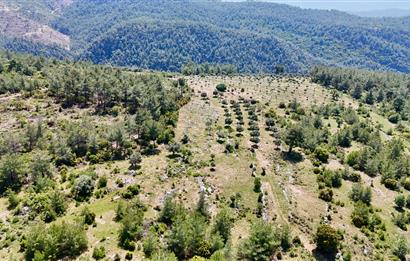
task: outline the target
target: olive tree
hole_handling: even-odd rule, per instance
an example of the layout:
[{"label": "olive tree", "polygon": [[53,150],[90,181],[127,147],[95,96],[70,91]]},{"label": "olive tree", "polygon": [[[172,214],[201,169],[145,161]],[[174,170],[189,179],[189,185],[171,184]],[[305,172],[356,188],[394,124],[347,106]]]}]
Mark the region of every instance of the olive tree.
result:
[{"label": "olive tree", "polygon": [[323,253],[332,254],[336,253],[337,250],[340,243],[340,237],[336,230],[332,227],[329,225],[325,224],[318,226],[317,231],[315,237],[315,242],[318,250],[322,252]]},{"label": "olive tree", "polygon": [[293,148],[297,146],[302,146],[304,142],[304,135],[302,127],[297,125],[292,125],[287,131],[284,139],[285,143],[289,146],[289,151],[287,152],[291,153]]}]

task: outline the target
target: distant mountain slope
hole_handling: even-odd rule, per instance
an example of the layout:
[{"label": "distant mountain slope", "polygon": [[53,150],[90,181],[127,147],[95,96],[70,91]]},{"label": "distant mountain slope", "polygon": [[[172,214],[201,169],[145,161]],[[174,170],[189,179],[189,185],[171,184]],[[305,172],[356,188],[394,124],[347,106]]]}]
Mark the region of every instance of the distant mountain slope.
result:
[{"label": "distant mountain slope", "polygon": [[48,25],[48,22],[58,16],[58,12],[63,6],[67,6],[72,0],[40,0],[36,1],[24,0],[0,0],[0,33],[5,43],[5,39],[13,39],[28,40],[35,43],[47,45],[53,45],[58,46],[63,49],[69,49],[70,43],[69,37],[55,30]]},{"label": "distant mountain slope", "polygon": [[[367,19],[336,11],[308,10],[270,3],[252,2],[233,3],[219,2],[204,2],[157,0],[120,0],[116,1],[98,0],[78,0],[64,11],[64,15],[54,22],[54,27],[73,38],[73,48],[95,61],[101,61],[124,65],[145,66],[165,58],[157,53],[176,53],[160,66],[154,65],[156,69],[174,70],[184,60],[180,57],[188,57],[195,61],[214,63],[228,63],[234,61],[241,71],[270,71],[275,66],[267,66],[263,63],[276,62],[284,62],[289,71],[302,71],[314,64],[336,65],[410,72],[410,29],[403,19]],[[209,24],[213,27],[214,35],[223,34],[218,38],[224,38],[224,30],[234,30],[233,39],[228,45],[220,41],[210,42],[213,49],[225,49],[225,55],[206,53],[211,50],[191,48],[189,55],[183,49],[179,51],[178,37],[180,32],[164,26],[163,31],[175,31],[159,38],[144,36],[150,45],[149,52],[154,55],[147,55],[146,44],[134,40],[143,36],[136,30],[126,29],[134,19],[145,19],[183,23],[200,23],[207,30]],[[275,52],[268,51],[271,48],[260,48],[260,38],[274,39],[270,45]],[[192,36],[194,40],[189,44],[200,46],[204,41],[199,37]],[[188,37],[190,33],[186,30],[182,33]],[[257,54],[252,52],[253,47],[258,50]],[[140,56],[150,57],[142,59],[135,58]],[[109,48],[108,53],[105,47]],[[282,50],[279,55],[278,50]]]},{"label": "distant mountain slope", "polygon": [[[410,72],[410,18],[364,18],[337,11],[307,10],[279,4],[258,2],[236,2],[173,0],[74,0],[57,11],[51,11],[50,26],[70,38],[71,54],[81,59],[91,59],[95,62],[167,70],[178,70],[182,64],[188,61],[214,63],[234,63],[241,72],[271,72],[277,63],[283,63],[288,72],[305,72],[316,64],[357,67],[361,68]],[[40,2],[54,2],[59,0],[42,0]]]},{"label": "distant mountain slope", "polygon": [[354,12],[350,12],[353,14],[358,15],[364,17],[401,17],[410,16],[410,9],[397,9],[391,8],[393,9],[385,9],[368,11]]},{"label": "distant mountain slope", "polygon": [[4,10],[0,12],[0,34],[13,37],[21,38],[41,43],[53,45],[53,44],[61,46],[63,48],[68,49],[69,47],[70,41],[69,37],[53,29],[49,26],[35,21],[22,16],[14,11]]},{"label": "distant mountain slope", "polygon": [[3,4],[16,11],[21,15],[39,22],[45,23],[56,17],[61,13],[62,9],[68,6],[74,2],[74,0],[0,0],[0,6],[3,2]]},{"label": "distant mountain slope", "polygon": [[300,50],[272,36],[251,33],[244,31],[223,29],[200,23],[135,22],[118,28],[106,34],[100,39],[92,44],[84,53],[82,58],[91,60],[96,63],[111,63],[123,66],[132,65],[159,70],[179,71],[182,66],[190,61],[201,63],[209,62],[221,64],[235,64],[239,70],[255,73],[260,72],[274,71],[276,64],[286,64],[289,71],[303,71],[311,66],[315,59],[306,55]]},{"label": "distant mountain slope", "polygon": [[2,48],[8,50],[21,53],[27,53],[47,57],[60,59],[64,59],[68,58],[69,59],[74,58],[70,50],[67,50],[56,45],[50,45],[14,37],[5,37],[0,39],[0,49]]}]

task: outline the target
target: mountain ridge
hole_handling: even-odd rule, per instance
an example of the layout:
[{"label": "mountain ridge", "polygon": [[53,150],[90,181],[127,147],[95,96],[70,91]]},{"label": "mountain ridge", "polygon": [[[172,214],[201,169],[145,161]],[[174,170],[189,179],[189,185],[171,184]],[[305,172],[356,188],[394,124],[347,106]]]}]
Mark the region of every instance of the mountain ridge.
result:
[{"label": "mountain ridge", "polygon": [[410,16],[410,9],[401,9],[391,8],[389,9],[371,10],[367,11],[349,12],[352,13],[352,14],[364,17],[377,17],[375,18],[388,17],[392,18],[395,17],[406,17]]}]

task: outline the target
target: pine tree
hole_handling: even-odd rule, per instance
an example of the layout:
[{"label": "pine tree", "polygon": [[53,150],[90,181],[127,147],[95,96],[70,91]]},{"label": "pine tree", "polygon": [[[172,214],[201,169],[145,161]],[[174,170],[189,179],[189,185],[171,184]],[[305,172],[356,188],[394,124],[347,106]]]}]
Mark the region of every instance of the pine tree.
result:
[{"label": "pine tree", "polygon": [[205,191],[201,191],[199,200],[197,204],[197,209],[196,207],[197,212],[203,216],[208,219],[210,218],[209,207],[208,203],[206,201],[206,195]]},{"label": "pine tree", "polygon": [[218,234],[223,238],[225,244],[227,242],[231,235],[231,230],[233,226],[233,222],[234,220],[231,213],[228,209],[224,208],[216,215],[215,219],[213,231]]}]

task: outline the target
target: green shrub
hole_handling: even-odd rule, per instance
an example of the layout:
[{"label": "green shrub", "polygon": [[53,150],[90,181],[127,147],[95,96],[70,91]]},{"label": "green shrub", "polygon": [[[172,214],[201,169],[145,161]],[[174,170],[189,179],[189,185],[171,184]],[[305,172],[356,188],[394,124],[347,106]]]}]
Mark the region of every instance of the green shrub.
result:
[{"label": "green shrub", "polygon": [[326,188],[319,191],[319,198],[327,202],[331,202],[333,198],[333,193],[332,189],[328,188]]},{"label": "green shrub", "polygon": [[51,179],[47,177],[39,177],[31,186],[36,193],[40,193],[48,190],[51,189],[55,188],[56,184],[56,182]]},{"label": "green shrub", "polygon": [[394,244],[393,253],[393,254],[401,260],[403,261],[406,260],[406,256],[409,252],[409,248],[406,240],[404,237],[400,237],[396,243]]},{"label": "green shrub", "polygon": [[342,178],[349,181],[354,182],[356,183],[361,181],[361,177],[359,173],[355,172],[351,172],[347,169],[341,171],[342,173]]},{"label": "green shrub", "polygon": [[97,188],[105,188],[107,185],[108,181],[106,176],[101,176],[98,180],[97,184]]},{"label": "green shrub", "polygon": [[82,225],[63,222],[59,224],[52,224],[48,227],[40,225],[29,230],[28,234],[25,235],[25,239],[23,242],[23,246],[25,250],[25,258],[28,260],[34,260],[35,256],[39,261],[38,256],[47,257],[47,260],[56,260],[68,258],[74,258],[78,256],[87,249],[87,238]]},{"label": "green shrub", "polygon": [[260,136],[260,132],[255,130],[256,131],[251,131],[250,134],[250,136],[255,137],[259,137]]},{"label": "green shrub", "polygon": [[87,158],[91,164],[98,164],[100,162],[100,158],[96,155],[92,154],[88,154],[90,155],[87,155]]},{"label": "green shrub", "polygon": [[90,211],[91,210],[87,207],[84,207],[81,213],[81,215],[83,218],[83,220],[84,224],[91,225],[92,225],[96,222],[95,221],[96,214]]},{"label": "green shrub", "polygon": [[328,162],[329,154],[328,150],[325,147],[319,146],[315,148],[314,154],[317,159],[324,163],[326,163]]},{"label": "green shrub", "polygon": [[256,137],[251,137],[249,140],[254,143],[256,143],[256,144],[260,142],[260,138]]},{"label": "green shrub", "polygon": [[359,151],[352,151],[352,152],[348,154],[345,161],[347,164],[355,169],[357,169],[360,167],[358,166],[359,160]]},{"label": "green shrub", "polygon": [[336,172],[332,171],[331,178],[331,183],[332,187],[336,188],[340,188],[342,185],[342,178],[339,172]]},{"label": "green shrub", "polygon": [[175,218],[175,219],[167,241],[170,250],[176,254],[179,259],[188,259],[196,255],[204,255],[209,256],[211,253],[210,246],[207,242],[211,241],[206,236],[206,218],[200,214],[190,213],[182,213]]},{"label": "green shrub", "polygon": [[370,211],[368,206],[360,201],[359,202],[355,204],[354,211],[353,211],[351,216],[352,222],[356,227],[360,228],[369,224],[370,217],[369,215],[369,211]]},{"label": "green shrub", "polygon": [[175,218],[177,213],[177,204],[173,201],[172,197],[167,197],[164,202],[164,205],[161,211],[159,219],[160,222],[163,222],[170,225]]},{"label": "green shrub", "polygon": [[152,261],[164,261],[162,260],[171,261],[178,261],[178,260],[174,253],[162,250],[160,250],[152,255],[150,259]]},{"label": "green shrub", "polygon": [[228,259],[226,259],[225,254],[223,250],[219,250],[215,252],[214,252],[210,258],[208,259],[211,261],[228,261]]},{"label": "green shrub", "polygon": [[391,115],[388,117],[388,119],[391,123],[396,124],[398,123],[400,119],[400,115],[397,113],[395,113]]},{"label": "green shrub", "polygon": [[225,125],[231,125],[233,122],[234,121],[230,118],[226,118],[225,121]]},{"label": "green shrub", "polygon": [[122,193],[122,197],[125,199],[131,199],[137,195],[139,194],[140,190],[140,185],[134,184],[129,186],[128,185],[127,190]]},{"label": "green shrub", "polygon": [[261,179],[258,177],[257,176],[254,180],[254,192],[258,193],[261,192],[261,184],[262,186]]},{"label": "green shrub", "polygon": [[216,86],[216,90],[219,92],[225,92],[227,88],[225,84],[223,83],[221,83]]},{"label": "green shrub", "polygon": [[128,260],[132,260],[133,258],[133,253],[129,252],[127,252],[125,256],[125,259]]},{"label": "green shrub", "polygon": [[72,191],[74,198],[78,201],[83,201],[88,200],[91,196],[94,189],[94,182],[92,178],[88,175],[80,175],[75,181]]},{"label": "green shrub", "polygon": [[298,146],[302,146],[304,144],[305,140],[305,135],[303,129],[303,127],[298,125],[291,125],[287,130],[285,134],[284,140],[285,142],[289,147],[289,148],[288,152],[291,153],[293,148]]},{"label": "green shrub", "polygon": [[100,260],[103,259],[106,255],[106,251],[104,247],[105,246],[101,246],[99,247],[95,247],[93,251],[92,257],[96,260]]},{"label": "green shrub", "polygon": [[402,184],[405,189],[410,191],[410,178],[406,178],[402,183]]},{"label": "green shrub", "polygon": [[229,143],[228,142],[225,146],[225,152],[228,153],[233,153],[235,150],[235,148],[233,144]]},{"label": "green shrub", "polygon": [[398,227],[405,231],[407,231],[407,224],[409,223],[409,219],[408,215],[404,212],[400,212],[402,213],[399,213],[393,217],[393,223]]},{"label": "green shrub", "polygon": [[9,189],[16,191],[19,190],[22,185],[25,168],[24,162],[22,158],[17,155],[7,155],[3,156],[0,162],[0,193],[4,193]]},{"label": "green shrub", "polygon": [[225,244],[227,242],[231,235],[231,230],[233,227],[234,220],[231,211],[228,209],[224,208],[216,215],[214,223],[213,231],[221,236]]},{"label": "green shrub", "polygon": [[329,225],[323,224],[318,227],[316,232],[315,239],[315,244],[316,242],[317,249],[323,253],[332,254],[336,253],[337,250],[340,244],[340,236],[334,228],[333,228]]},{"label": "green shrub", "polygon": [[[137,201],[128,204],[123,211],[122,217],[120,223],[121,221],[121,227],[119,233],[119,246],[123,247],[124,249],[132,251],[135,249],[135,245],[134,241],[141,237],[142,233],[142,225],[144,213]],[[117,216],[119,215],[117,212]]]},{"label": "green shrub", "polygon": [[49,193],[50,205],[53,210],[58,216],[62,216],[66,211],[68,207],[68,204],[64,195],[60,192],[56,190],[53,190],[55,191]]},{"label": "green shrub", "polygon": [[372,196],[370,187],[366,187],[362,186],[359,182],[359,184],[354,184],[349,195],[350,199],[355,202],[362,202],[367,205],[370,205]]},{"label": "green shrub", "polygon": [[404,195],[399,195],[395,197],[394,202],[397,208],[401,209],[405,206],[406,202],[406,199]]},{"label": "green shrub", "polygon": [[314,174],[321,174],[322,172],[322,170],[321,169],[316,167],[316,168],[313,169]]},{"label": "green shrub", "polygon": [[346,148],[351,146],[352,136],[351,132],[349,128],[345,128],[340,130],[336,133],[335,139],[336,138],[337,145],[341,146]]},{"label": "green shrub", "polygon": [[337,171],[332,171],[328,169],[326,169],[322,171],[322,172],[317,178],[318,182],[321,183],[322,183],[328,187],[330,187],[339,188],[342,184],[342,178],[341,174]]},{"label": "green shrub", "polygon": [[20,201],[20,200],[15,192],[9,189],[7,192],[8,204],[8,209],[11,210],[15,208],[19,205]]},{"label": "green shrub", "polygon": [[150,231],[144,239],[143,244],[143,251],[146,257],[149,258],[150,258],[153,253],[157,252],[157,251],[159,248],[159,240],[156,234],[151,231]]},{"label": "green shrub", "polygon": [[275,125],[275,121],[274,118],[267,118],[265,122],[266,126],[271,127]]},{"label": "green shrub", "polygon": [[30,211],[29,215],[31,219],[37,217],[35,216],[40,216],[42,220],[46,222],[50,222],[55,220],[57,216],[62,216],[65,212],[67,208],[67,203],[65,198],[60,192],[56,191],[49,191],[47,192],[31,194],[29,197],[24,197],[22,201],[22,205],[29,207]]},{"label": "green shrub", "polygon": [[393,190],[397,190],[398,188],[398,182],[395,180],[391,178],[388,178],[384,180],[384,184],[386,188]]},{"label": "green shrub", "polygon": [[239,249],[239,256],[246,260],[268,260],[280,249],[281,243],[281,231],[270,224],[265,222],[258,222],[252,226],[251,230],[250,235],[242,244]]},{"label": "green shrub", "polygon": [[50,163],[51,159],[47,152],[39,151],[35,151],[33,156],[32,156],[29,168],[31,171],[32,178],[34,182],[40,178],[48,177],[49,178],[52,176],[51,165]]},{"label": "green shrub", "polygon": [[122,108],[119,106],[113,106],[111,109],[111,114],[115,117],[117,117],[120,113]]},{"label": "green shrub", "polygon": [[406,207],[409,208],[410,208],[410,193],[406,198]]}]

